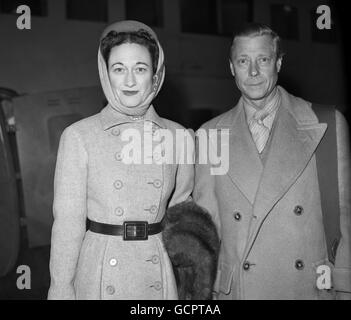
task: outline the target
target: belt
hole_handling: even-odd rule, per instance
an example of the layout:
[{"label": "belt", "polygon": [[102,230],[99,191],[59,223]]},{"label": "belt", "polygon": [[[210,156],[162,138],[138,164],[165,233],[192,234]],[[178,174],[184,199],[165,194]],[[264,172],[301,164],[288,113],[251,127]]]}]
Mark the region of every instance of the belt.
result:
[{"label": "belt", "polygon": [[136,240],[147,240],[149,235],[153,235],[161,232],[163,228],[162,222],[150,224],[146,221],[126,221],[121,225],[115,225],[96,222],[88,219],[88,229],[93,232],[108,235],[123,236],[123,240],[127,241]]}]

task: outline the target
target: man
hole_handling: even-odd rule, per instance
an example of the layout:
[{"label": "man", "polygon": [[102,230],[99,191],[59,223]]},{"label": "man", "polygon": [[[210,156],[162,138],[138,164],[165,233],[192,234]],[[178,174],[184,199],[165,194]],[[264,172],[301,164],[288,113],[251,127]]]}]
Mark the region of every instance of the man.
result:
[{"label": "man", "polygon": [[[268,27],[254,23],[235,36],[231,47],[230,68],[242,96],[234,108],[204,124],[202,130],[229,130],[229,169],[226,175],[211,175],[211,164],[197,164],[193,196],[195,201],[210,212],[220,234],[221,246],[215,290],[219,299],[322,299],[351,297],[350,206],[350,164],[347,123],[340,113],[336,113],[337,154],[341,236],[336,254],[334,266],[328,260],[315,153],[328,125],[319,122],[309,102],[290,94],[277,84],[278,74],[282,65],[282,56],[279,36]],[[325,276],[324,284],[332,280],[332,290],[325,290],[328,286],[318,288],[318,279]],[[210,139],[212,145],[218,142]],[[209,153],[216,148],[208,148]],[[321,270],[327,270],[321,276]]]}]

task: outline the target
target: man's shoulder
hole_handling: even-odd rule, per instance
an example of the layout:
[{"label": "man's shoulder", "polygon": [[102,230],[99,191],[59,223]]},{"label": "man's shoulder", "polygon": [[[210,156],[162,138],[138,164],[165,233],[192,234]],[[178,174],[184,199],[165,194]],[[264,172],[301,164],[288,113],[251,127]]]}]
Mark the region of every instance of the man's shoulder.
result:
[{"label": "man's shoulder", "polygon": [[310,125],[318,123],[318,119],[315,113],[312,108],[312,103],[304,99],[286,91],[286,90],[279,86],[279,89],[281,93],[282,99],[282,104],[295,119],[298,124],[303,125]]}]

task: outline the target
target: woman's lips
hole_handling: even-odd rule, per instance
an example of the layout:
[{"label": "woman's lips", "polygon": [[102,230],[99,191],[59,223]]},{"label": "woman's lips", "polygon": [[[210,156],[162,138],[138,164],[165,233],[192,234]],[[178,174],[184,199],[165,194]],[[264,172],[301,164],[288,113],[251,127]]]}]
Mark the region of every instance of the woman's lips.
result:
[{"label": "woman's lips", "polygon": [[263,84],[263,82],[258,82],[260,83],[248,83],[245,85],[250,86],[259,86]]},{"label": "woman's lips", "polygon": [[128,96],[132,96],[137,94],[139,92],[137,91],[130,91],[124,90],[122,91],[124,95]]}]

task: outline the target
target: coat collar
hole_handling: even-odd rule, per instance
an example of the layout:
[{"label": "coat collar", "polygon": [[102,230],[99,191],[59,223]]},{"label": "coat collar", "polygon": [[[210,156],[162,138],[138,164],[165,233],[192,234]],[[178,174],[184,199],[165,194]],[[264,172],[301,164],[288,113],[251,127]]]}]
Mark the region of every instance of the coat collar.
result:
[{"label": "coat collar", "polygon": [[230,110],[225,116],[221,118],[217,125],[218,129],[229,129],[229,169],[227,174],[233,183],[240,189],[251,204],[253,204],[263,168],[263,166],[258,154],[247,125],[246,117],[242,99],[240,99],[236,107]]},{"label": "coat collar", "polygon": [[276,116],[277,120],[265,166],[263,166],[247,125],[242,100],[238,102],[237,106],[226,113],[217,123],[217,128],[226,128],[230,129],[229,146],[229,155],[230,163],[228,175],[232,181],[243,193],[250,203],[254,205],[254,214],[258,216],[264,216],[284,194],[291,186],[308,163],[325,132],[327,125],[323,123],[318,123],[318,119],[311,108],[311,104],[302,99],[289,94],[282,87],[278,86],[281,96],[281,105]]},{"label": "coat collar", "polygon": [[100,113],[102,125],[103,129],[106,130],[112,127],[126,123],[132,123],[137,121],[144,120],[150,121],[162,128],[167,128],[162,118],[158,116],[153,106],[151,105],[146,113],[142,116],[129,116],[121,113],[117,111],[108,104]]},{"label": "coat collar", "polygon": [[259,218],[265,216],[289,189],[297,179],[307,165],[314,153],[327,128],[327,124],[318,122],[318,119],[311,108],[311,104],[301,99],[288,94],[283,88],[279,87],[282,94],[281,108],[277,116],[277,122],[269,152],[267,156],[267,161],[262,174],[254,205],[254,215]]}]

